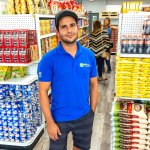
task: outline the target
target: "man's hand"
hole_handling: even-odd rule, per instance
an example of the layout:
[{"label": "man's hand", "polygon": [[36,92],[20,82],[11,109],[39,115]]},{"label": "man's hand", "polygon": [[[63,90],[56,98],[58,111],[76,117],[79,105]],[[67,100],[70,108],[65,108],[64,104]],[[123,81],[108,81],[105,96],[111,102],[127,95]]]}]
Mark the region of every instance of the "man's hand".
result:
[{"label": "man's hand", "polygon": [[47,128],[49,137],[53,140],[55,141],[59,139],[58,135],[62,135],[61,134],[60,130],[56,123],[49,123],[51,124],[47,124]]}]

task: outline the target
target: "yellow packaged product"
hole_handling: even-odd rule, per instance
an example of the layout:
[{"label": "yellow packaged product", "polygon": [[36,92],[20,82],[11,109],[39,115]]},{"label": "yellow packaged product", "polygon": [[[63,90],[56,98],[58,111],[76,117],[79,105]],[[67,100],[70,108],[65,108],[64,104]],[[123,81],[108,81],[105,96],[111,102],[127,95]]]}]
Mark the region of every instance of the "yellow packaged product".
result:
[{"label": "yellow packaged product", "polygon": [[8,14],[15,14],[16,13],[15,10],[15,5],[14,0],[8,0],[8,4],[7,8],[8,10]]},{"label": "yellow packaged product", "polygon": [[34,14],[35,13],[35,9],[34,4],[32,0],[26,0],[27,4],[27,6],[29,14]]},{"label": "yellow packaged product", "polygon": [[12,67],[8,66],[2,67],[4,66],[0,66],[0,81],[6,80],[10,78],[11,76],[11,71]]},{"label": "yellow packaged product", "polygon": [[28,13],[26,4],[26,0],[21,0],[21,14],[27,14]]},{"label": "yellow packaged product", "polygon": [[17,14],[21,14],[21,5],[20,0],[15,0],[15,10]]},{"label": "yellow packaged product", "polygon": [[26,67],[18,66],[20,67],[16,66],[18,67],[12,67],[12,73],[11,78],[19,78],[23,77],[27,74],[27,70]]}]

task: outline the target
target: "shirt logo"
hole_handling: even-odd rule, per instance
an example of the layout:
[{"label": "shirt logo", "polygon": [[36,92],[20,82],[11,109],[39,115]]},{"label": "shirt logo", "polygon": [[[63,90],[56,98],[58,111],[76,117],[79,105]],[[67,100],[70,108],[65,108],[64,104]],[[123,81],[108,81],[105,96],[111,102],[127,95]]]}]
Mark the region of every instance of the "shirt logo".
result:
[{"label": "shirt logo", "polygon": [[42,72],[38,72],[40,73],[38,75],[40,79],[42,76]]},{"label": "shirt logo", "polygon": [[80,67],[90,67],[90,64],[84,63],[80,63]]}]

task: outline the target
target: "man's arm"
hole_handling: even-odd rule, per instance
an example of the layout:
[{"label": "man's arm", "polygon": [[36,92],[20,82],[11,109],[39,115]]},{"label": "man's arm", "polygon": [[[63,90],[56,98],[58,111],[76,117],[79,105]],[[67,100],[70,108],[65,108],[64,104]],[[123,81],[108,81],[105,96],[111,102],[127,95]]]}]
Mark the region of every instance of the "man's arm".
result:
[{"label": "man's arm", "polygon": [[93,111],[94,113],[96,108],[98,97],[98,82],[97,77],[93,77],[95,78],[90,78],[90,102],[91,108]]},{"label": "man's arm", "polygon": [[45,117],[47,123],[47,127],[48,133],[51,139],[56,140],[58,139],[58,134],[61,135],[60,131],[57,125],[54,121],[51,114],[50,108],[50,104],[48,96],[48,91],[50,87],[50,82],[39,82],[39,91],[40,105]]}]

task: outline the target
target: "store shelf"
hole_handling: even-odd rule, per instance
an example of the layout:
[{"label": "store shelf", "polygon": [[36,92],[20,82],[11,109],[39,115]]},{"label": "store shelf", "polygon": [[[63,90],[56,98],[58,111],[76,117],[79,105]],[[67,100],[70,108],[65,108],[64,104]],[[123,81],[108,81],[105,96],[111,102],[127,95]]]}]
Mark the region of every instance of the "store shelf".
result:
[{"label": "store shelf", "polygon": [[84,26],[79,27],[81,28],[85,28],[90,26],[88,25]]},{"label": "store shelf", "polygon": [[0,63],[0,66],[29,66],[33,64],[38,63],[38,61],[33,61],[35,62],[25,63]]},{"label": "store shelf", "polygon": [[143,101],[141,100],[150,101],[150,99],[144,98],[135,98],[123,97],[117,97],[118,101],[120,99],[124,100],[122,99],[129,100],[138,100],[141,101],[139,100]]},{"label": "store shelf", "polygon": [[87,34],[82,37],[76,40],[79,41],[89,35]]},{"label": "store shelf", "polygon": [[104,19],[108,17],[111,19],[119,19],[119,17],[117,16],[112,17],[114,16],[101,16],[100,19]]},{"label": "store shelf", "polygon": [[32,139],[24,143],[9,142],[0,141],[0,148],[4,148],[7,149],[5,148],[10,149],[15,149],[19,150],[17,149],[21,150],[25,149],[28,150],[32,150],[40,138],[44,132],[44,127],[42,124],[40,128],[39,126],[38,128],[35,135],[33,136],[35,137],[30,138]]},{"label": "store shelf", "polygon": [[38,14],[34,14],[38,17],[41,18],[55,18],[55,15],[46,15]]},{"label": "store shelf", "polygon": [[41,39],[49,37],[56,35],[56,33],[52,33],[48,34],[40,36],[40,40]]},{"label": "store shelf", "polygon": [[121,54],[120,52],[120,57],[126,57],[137,58],[135,57],[140,58],[150,58],[150,54]]},{"label": "store shelf", "polygon": [[36,80],[37,80],[37,75],[26,75],[25,77],[19,78],[14,78],[3,81],[0,81],[0,84],[14,84],[23,85],[27,85],[31,83]]}]

